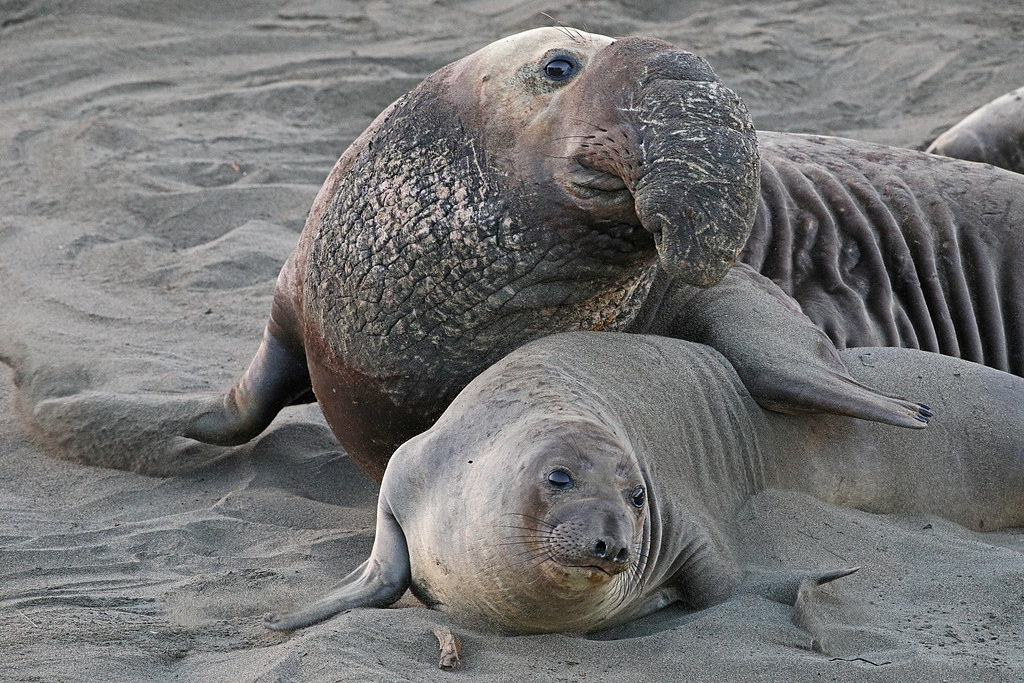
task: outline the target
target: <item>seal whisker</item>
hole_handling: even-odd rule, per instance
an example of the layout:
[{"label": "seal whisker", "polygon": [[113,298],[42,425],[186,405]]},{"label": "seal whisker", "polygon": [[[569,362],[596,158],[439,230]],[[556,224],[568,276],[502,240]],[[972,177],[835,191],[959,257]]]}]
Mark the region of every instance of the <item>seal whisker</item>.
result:
[{"label": "seal whisker", "polygon": [[553,28],[555,28],[565,35],[571,40],[576,43],[584,42],[583,35],[579,30],[569,26],[545,12],[539,13],[550,20],[554,24]]},{"label": "seal whisker", "polygon": [[548,550],[536,548],[527,548],[517,552],[512,552],[503,554],[503,559],[519,564],[529,564],[534,560],[549,554]]},{"label": "seal whisker", "polygon": [[624,575],[619,575],[613,583],[609,602],[610,606],[610,611],[615,611],[625,604],[631,592],[629,582],[624,580]]},{"label": "seal whisker", "polygon": [[551,537],[550,533],[534,533],[503,537],[505,540],[495,542],[485,538],[479,539],[484,543],[491,547],[504,548],[525,547],[532,550],[534,548],[540,546],[547,546]]},{"label": "seal whisker", "polygon": [[[635,590],[639,590],[641,585],[643,567],[646,566],[646,555],[638,558],[629,570],[631,581]],[[643,565],[641,563],[642,560]]]},{"label": "seal whisker", "polygon": [[580,135],[569,135],[553,138],[554,141],[564,140],[571,139],[593,139],[597,137],[591,134],[585,135]]},{"label": "seal whisker", "polygon": [[[522,577],[526,577],[538,566],[543,563],[546,559],[543,555],[519,559],[511,559],[506,557],[498,558],[493,558],[490,562],[479,565],[479,570],[480,574],[487,575],[502,574],[510,570],[517,572],[517,581]],[[538,576],[536,580],[540,580]]]},{"label": "seal whisker", "polygon": [[527,541],[518,541],[514,543],[499,543],[494,547],[505,547],[516,546],[525,547],[527,550],[519,554],[525,554],[525,552],[535,552],[538,548]]},{"label": "seal whisker", "polygon": [[[531,569],[541,565],[545,562],[554,559],[548,549],[543,549],[532,556],[523,558],[519,557],[508,558],[513,560],[515,564],[521,567]],[[535,580],[540,580],[538,576]]]},{"label": "seal whisker", "polygon": [[537,522],[545,525],[553,529],[557,526],[564,523],[562,520],[552,515],[553,523],[541,518],[525,514],[526,513],[508,513],[506,514],[518,516],[524,519]]},{"label": "seal whisker", "polygon": [[498,547],[511,549],[515,547],[526,547],[532,552],[535,548],[531,543],[529,539],[523,539],[523,540],[512,542],[496,544],[494,547]]},{"label": "seal whisker", "polygon": [[595,129],[601,132],[605,133],[609,132],[608,129],[601,126],[590,121],[576,117],[572,117],[571,120],[577,123],[581,123],[590,126]]},{"label": "seal whisker", "polygon": [[530,532],[545,531],[550,531],[556,528],[557,525],[541,521],[537,526],[504,525],[499,525],[495,528],[502,529],[506,529]]},{"label": "seal whisker", "polygon": [[520,524],[499,524],[497,528],[513,528],[524,529],[547,528],[553,528],[557,525],[544,519],[533,519],[523,518],[523,522],[534,522],[534,525]]},{"label": "seal whisker", "polygon": [[493,545],[506,545],[515,543],[520,541],[516,539],[537,539],[537,533],[530,533],[528,534],[512,535],[504,536],[504,538],[511,539],[510,541],[497,543]]},{"label": "seal whisker", "polygon": [[[522,536],[526,536],[535,534],[541,532],[551,532],[555,527],[546,528],[542,527],[538,528],[534,527],[518,526],[513,526],[499,526],[498,529],[506,529],[516,531],[528,532],[520,535]],[[509,534],[509,537],[515,537],[517,534]]]},{"label": "seal whisker", "polygon": [[641,590],[642,575],[643,569],[646,565],[648,554],[642,552],[642,547],[639,542],[635,542],[634,547],[635,559],[631,564],[628,570],[622,575],[623,579],[620,583],[621,587],[620,595],[616,604],[617,607],[625,604],[632,594],[637,593]]},{"label": "seal whisker", "polygon": [[547,543],[540,546],[531,546],[526,542],[521,542],[513,545],[520,545],[524,548],[518,552],[502,553],[500,561],[512,560],[527,563],[537,558],[552,554],[550,548]]}]

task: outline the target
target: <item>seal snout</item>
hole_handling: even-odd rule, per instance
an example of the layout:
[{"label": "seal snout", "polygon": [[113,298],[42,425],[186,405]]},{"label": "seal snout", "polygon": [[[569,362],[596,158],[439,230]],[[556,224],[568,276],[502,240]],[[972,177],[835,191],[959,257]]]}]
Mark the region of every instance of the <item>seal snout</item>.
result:
[{"label": "seal snout", "polygon": [[607,539],[601,538],[594,541],[591,547],[591,553],[596,559],[604,561],[610,561],[614,565],[621,565],[621,568],[625,568],[629,561],[631,556],[629,548],[624,546],[620,546],[614,539]]},{"label": "seal snout", "polygon": [[643,38],[623,38],[600,49],[580,73],[579,85],[558,103],[572,113],[554,136],[562,157],[571,159],[568,172],[558,165],[559,180],[572,201],[593,220],[594,226],[607,221],[641,227],[654,239],[634,242],[646,250],[655,246],[665,272],[684,283],[701,288],[715,284],[726,275],[748,238],[760,200],[758,139],[748,111],[738,95],[723,84],[705,59],[659,40]]},{"label": "seal snout", "polygon": [[551,559],[561,566],[592,571],[613,576],[629,570],[635,556],[634,547],[638,517],[629,511],[606,501],[591,500],[575,503],[570,509],[562,508],[553,515],[560,521],[553,526],[548,540]]}]

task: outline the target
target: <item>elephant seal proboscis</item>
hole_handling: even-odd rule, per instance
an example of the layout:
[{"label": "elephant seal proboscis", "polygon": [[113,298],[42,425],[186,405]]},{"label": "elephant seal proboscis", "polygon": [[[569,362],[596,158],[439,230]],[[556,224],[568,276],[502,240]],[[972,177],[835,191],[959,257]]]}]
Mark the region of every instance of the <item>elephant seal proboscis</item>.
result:
[{"label": "elephant seal proboscis", "polygon": [[657,334],[707,343],[727,357],[760,405],[785,412],[823,411],[919,428],[929,417],[915,402],[886,397],[851,380],[833,345],[909,346],[960,356],[1020,374],[1024,371],[1024,236],[1009,227],[1024,223],[1024,180],[1013,174],[915,152],[828,138],[755,133],[745,107],[703,60],[661,41],[539,29],[500,40],[438,71],[380,115],[338,161],[315,201],[297,248],[281,272],[262,345],[243,377],[183,430],[183,435],[209,443],[236,444],[256,436],[286,404],[317,400],[347,454],[378,479],[395,447],[430,426],[467,382],[510,351],[531,340],[560,331],[601,330]]},{"label": "elephant seal proboscis", "polygon": [[927,147],[926,152],[972,161],[986,163],[1018,173],[1024,173],[1024,86],[986,104],[973,112],[939,136]]},{"label": "elephant seal proboscis", "polygon": [[[273,630],[304,627],[354,607],[391,605],[410,586],[417,597],[459,619],[511,633],[551,631],[586,632],[606,629],[679,601],[696,610],[726,599],[742,582],[731,521],[746,498],[767,487],[800,490],[833,503],[879,513],[904,512],[936,514],[980,531],[1024,522],[1024,379],[937,353],[888,348],[847,350],[843,355],[857,378],[887,388],[909,384],[934,404],[940,417],[924,432],[893,429],[874,423],[838,416],[787,416],[758,407],[724,357],[709,347],[671,338],[607,333],[567,333],[529,343],[486,371],[460,394],[433,428],[404,444],[394,455],[382,481],[373,554],[328,597],[267,622]],[[850,569],[816,574],[822,582],[849,573]]]}]

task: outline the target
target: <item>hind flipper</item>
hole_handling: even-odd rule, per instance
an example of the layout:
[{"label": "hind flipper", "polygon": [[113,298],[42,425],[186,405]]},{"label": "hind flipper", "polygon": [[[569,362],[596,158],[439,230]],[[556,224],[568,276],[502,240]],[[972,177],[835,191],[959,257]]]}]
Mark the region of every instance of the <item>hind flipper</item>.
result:
[{"label": "hind flipper", "polygon": [[227,393],[214,399],[207,408],[184,429],[183,436],[207,443],[225,446],[241,444],[253,438],[265,429],[283,407],[315,401],[306,362],[288,351],[268,327],[264,333],[262,343],[244,374]]},{"label": "hind flipper", "polygon": [[859,565],[835,570],[790,570],[778,571],[756,570],[748,573],[737,592],[756,594],[782,604],[795,605],[803,588],[820,586],[851,575],[862,569]]}]

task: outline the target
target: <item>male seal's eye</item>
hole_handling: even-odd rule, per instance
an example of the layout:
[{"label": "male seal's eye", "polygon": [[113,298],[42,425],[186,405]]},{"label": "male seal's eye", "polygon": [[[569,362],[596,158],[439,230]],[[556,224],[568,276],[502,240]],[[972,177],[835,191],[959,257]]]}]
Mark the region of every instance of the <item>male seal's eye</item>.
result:
[{"label": "male seal's eye", "polygon": [[636,486],[631,493],[631,502],[635,507],[640,508],[644,506],[646,498],[645,489],[641,486]]},{"label": "male seal's eye", "polygon": [[578,68],[574,60],[565,56],[551,58],[544,67],[544,72],[551,80],[558,81],[562,81],[572,77]]},{"label": "male seal's eye", "polygon": [[572,487],[573,481],[571,475],[565,469],[556,469],[548,474],[548,482],[553,488],[560,489],[567,489]]}]

